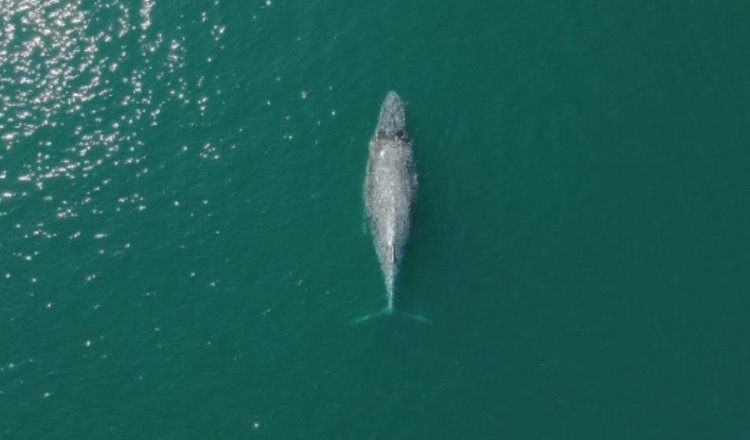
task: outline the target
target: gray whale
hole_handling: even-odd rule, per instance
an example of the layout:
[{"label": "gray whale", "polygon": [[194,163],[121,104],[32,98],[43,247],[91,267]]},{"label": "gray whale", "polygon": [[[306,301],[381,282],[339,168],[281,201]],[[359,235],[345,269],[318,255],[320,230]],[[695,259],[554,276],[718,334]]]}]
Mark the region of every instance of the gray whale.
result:
[{"label": "gray whale", "polygon": [[404,250],[408,239],[414,198],[416,194],[417,178],[413,158],[411,141],[406,130],[405,110],[403,102],[397,93],[391,91],[386,96],[381,108],[376,129],[370,141],[364,189],[364,198],[369,227],[379,262],[384,275],[387,294],[387,312],[392,312],[394,292],[400,266],[404,257]]}]

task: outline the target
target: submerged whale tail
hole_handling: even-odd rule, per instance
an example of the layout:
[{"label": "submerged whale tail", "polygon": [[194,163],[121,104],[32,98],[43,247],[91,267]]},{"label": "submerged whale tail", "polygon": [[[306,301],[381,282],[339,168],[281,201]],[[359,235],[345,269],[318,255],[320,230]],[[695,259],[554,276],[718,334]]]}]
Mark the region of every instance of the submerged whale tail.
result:
[{"label": "submerged whale tail", "polygon": [[422,315],[403,312],[398,311],[394,311],[392,302],[389,301],[388,306],[381,311],[371,314],[365,315],[352,321],[353,324],[358,324],[377,318],[397,317],[406,318],[420,323],[429,324],[433,323],[430,319]]}]

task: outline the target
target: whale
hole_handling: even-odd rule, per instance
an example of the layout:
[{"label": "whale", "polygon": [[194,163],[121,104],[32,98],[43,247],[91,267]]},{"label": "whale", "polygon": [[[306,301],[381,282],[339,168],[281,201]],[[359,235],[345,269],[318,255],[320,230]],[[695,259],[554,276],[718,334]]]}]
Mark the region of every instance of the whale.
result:
[{"label": "whale", "polygon": [[384,277],[387,302],[384,313],[392,313],[394,306],[394,294],[396,289],[400,267],[404,258],[405,247],[408,241],[413,209],[417,188],[417,177],[412,148],[412,143],[406,129],[405,105],[400,96],[395,91],[389,91],[381,106],[375,131],[370,140],[364,187],[364,199],[367,221],[379,263]]}]

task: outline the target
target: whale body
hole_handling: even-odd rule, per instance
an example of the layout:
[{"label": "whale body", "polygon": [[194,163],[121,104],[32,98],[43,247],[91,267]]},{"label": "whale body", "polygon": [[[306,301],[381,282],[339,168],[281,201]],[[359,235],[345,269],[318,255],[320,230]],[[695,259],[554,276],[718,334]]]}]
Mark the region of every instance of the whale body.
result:
[{"label": "whale body", "polygon": [[413,158],[411,141],[406,130],[405,110],[403,102],[397,93],[392,91],[387,94],[381,107],[376,129],[369,143],[369,156],[367,164],[364,191],[364,198],[369,227],[379,262],[384,275],[387,294],[387,312],[393,311],[393,299],[400,266],[404,257],[404,249],[408,240],[413,204],[416,193],[417,179]]}]

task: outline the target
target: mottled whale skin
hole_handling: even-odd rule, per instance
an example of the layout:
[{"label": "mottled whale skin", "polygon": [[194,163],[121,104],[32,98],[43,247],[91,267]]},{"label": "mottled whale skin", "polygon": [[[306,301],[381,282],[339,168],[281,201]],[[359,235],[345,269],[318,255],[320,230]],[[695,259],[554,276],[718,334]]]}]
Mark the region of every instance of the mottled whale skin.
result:
[{"label": "mottled whale skin", "polygon": [[412,151],[412,146],[406,130],[405,111],[403,102],[397,93],[391,91],[386,96],[381,108],[376,129],[369,143],[369,156],[367,165],[364,189],[364,198],[368,221],[376,252],[384,275],[387,294],[387,312],[393,311],[393,298],[399,270],[404,257],[405,246],[408,240],[413,204],[416,192],[417,180]]}]

